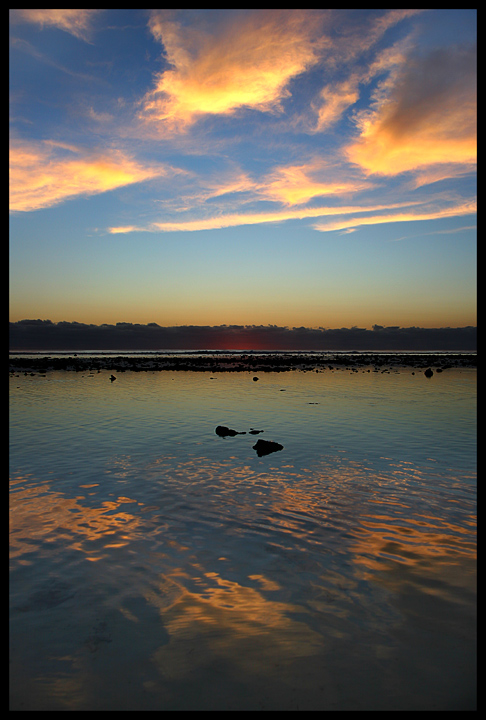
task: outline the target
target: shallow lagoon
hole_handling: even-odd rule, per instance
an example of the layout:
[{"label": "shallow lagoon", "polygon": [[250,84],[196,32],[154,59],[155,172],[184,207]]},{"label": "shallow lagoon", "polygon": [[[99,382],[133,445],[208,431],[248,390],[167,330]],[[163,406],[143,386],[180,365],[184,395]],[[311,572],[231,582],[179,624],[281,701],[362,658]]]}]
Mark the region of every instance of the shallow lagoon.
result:
[{"label": "shallow lagoon", "polygon": [[[10,710],[445,710],[476,709],[476,370],[449,369],[428,379],[408,368],[381,373],[354,371],[260,373],[256,383],[252,373],[170,372],[119,373],[112,383],[109,371],[11,376],[10,459]],[[282,443],[283,450],[259,458],[253,447],[258,437]],[[215,434],[216,425],[225,425],[247,434],[221,438]]]}]

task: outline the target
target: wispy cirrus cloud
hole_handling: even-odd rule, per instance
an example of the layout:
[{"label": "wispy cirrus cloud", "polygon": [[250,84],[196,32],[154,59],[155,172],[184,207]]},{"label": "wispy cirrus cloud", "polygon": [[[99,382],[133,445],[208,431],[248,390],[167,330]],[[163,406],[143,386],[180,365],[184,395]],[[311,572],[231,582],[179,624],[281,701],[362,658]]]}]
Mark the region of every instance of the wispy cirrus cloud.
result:
[{"label": "wispy cirrus cloud", "polygon": [[388,223],[398,223],[435,220],[475,214],[477,211],[477,204],[475,200],[470,200],[463,202],[455,203],[451,205],[439,208],[426,208],[411,210],[404,212],[385,212],[382,214],[358,217],[353,213],[343,213],[343,215],[351,214],[355,217],[348,218],[342,217],[338,220],[326,223],[315,223],[314,228],[322,232],[337,231],[349,232],[361,226],[370,225],[376,225]]},{"label": "wispy cirrus cloud", "polygon": [[92,29],[92,24],[94,17],[103,11],[99,9],[15,9],[10,11],[10,21],[13,23],[25,22],[35,24],[43,28],[48,27],[55,27],[71,34],[82,40],[89,41],[90,34]]},{"label": "wispy cirrus cloud", "polygon": [[421,204],[420,201],[383,205],[361,206],[357,205],[337,207],[305,207],[282,209],[266,212],[250,212],[219,215],[190,220],[162,222],[154,222],[145,226],[115,226],[108,229],[108,233],[115,234],[139,231],[156,232],[194,231],[218,229],[237,226],[284,222],[290,220],[326,217],[391,210]]},{"label": "wispy cirrus cloud", "polygon": [[334,85],[328,84],[321,90],[319,101],[316,105],[317,118],[314,129],[317,132],[322,132],[327,130],[340,120],[345,111],[356,103],[360,97],[359,88],[359,79],[354,76]]},{"label": "wispy cirrus cloud", "polygon": [[12,141],[10,148],[10,211],[15,212],[27,212],[49,207],[74,197],[98,194],[143,181],[165,174],[164,167],[144,165],[120,151],[102,150],[97,152],[82,150],[70,145],[60,143]]},{"label": "wispy cirrus cloud", "polygon": [[338,39],[333,39],[333,57],[328,59],[342,68],[346,79],[327,83],[321,90],[318,97],[312,102],[313,118],[306,123],[308,131],[319,133],[327,131],[340,121],[344,114],[359,101],[363,88],[367,86],[378,76],[386,75],[385,83],[390,83],[390,78],[407,60],[407,54],[412,47],[413,32],[389,46],[378,50],[372,61],[362,60],[383,37],[387,30],[404,20],[423,11],[417,10],[393,10],[378,18],[364,29],[360,26],[354,27]]},{"label": "wispy cirrus cloud", "polygon": [[266,198],[277,201],[286,206],[299,205],[306,203],[315,198],[322,197],[342,197],[352,194],[371,186],[363,181],[344,176],[344,180],[339,178],[339,172],[329,164],[317,158],[317,160],[305,164],[281,166],[276,168],[263,178],[257,185],[257,190],[262,200]]},{"label": "wispy cirrus cloud", "polygon": [[[429,199],[422,199],[395,203],[364,205],[357,204],[337,207],[287,207],[265,212],[241,212],[222,214],[187,220],[165,221],[161,222],[157,221],[141,226],[134,225],[112,226],[107,231],[111,234],[124,234],[134,232],[195,232],[205,230],[214,230],[231,227],[285,222],[293,220],[304,220],[323,219],[312,225],[315,230],[322,232],[338,231],[345,232],[352,232],[359,227],[377,225],[388,223],[404,223],[428,220],[438,220],[475,214],[477,210],[476,199],[453,201],[434,202]],[[326,218],[337,218],[330,221]]]}]

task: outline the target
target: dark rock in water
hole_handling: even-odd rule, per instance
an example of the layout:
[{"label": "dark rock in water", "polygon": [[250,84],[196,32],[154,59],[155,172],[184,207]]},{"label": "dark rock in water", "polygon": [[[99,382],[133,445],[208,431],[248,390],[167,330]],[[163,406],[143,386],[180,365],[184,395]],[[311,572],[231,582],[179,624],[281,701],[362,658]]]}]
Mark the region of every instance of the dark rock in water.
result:
[{"label": "dark rock in water", "polygon": [[257,377],[253,377],[253,381],[257,381],[260,379]]},{"label": "dark rock in water", "polygon": [[251,428],[249,432],[249,434],[255,435],[264,432],[263,430],[256,430],[252,428]]},{"label": "dark rock in water", "polygon": [[117,379],[116,378],[114,375],[111,375],[110,378],[111,382],[112,382]]},{"label": "dark rock in water", "polygon": [[259,439],[253,447],[256,451],[259,457],[284,449],[282,445],[276,442]]},{"label": "dark rock in water", "polygon": [[224,426],[217,426],[215,430],[216,434],[221,437],[225,437],[228,436],[232,437],[241,434],[246,434],[246,432],[239,432]]},{"label": "dark rock in water", "polygon": [[433,376],[433,371],[430,367],[425,370],[424,375],[429,378]]}]

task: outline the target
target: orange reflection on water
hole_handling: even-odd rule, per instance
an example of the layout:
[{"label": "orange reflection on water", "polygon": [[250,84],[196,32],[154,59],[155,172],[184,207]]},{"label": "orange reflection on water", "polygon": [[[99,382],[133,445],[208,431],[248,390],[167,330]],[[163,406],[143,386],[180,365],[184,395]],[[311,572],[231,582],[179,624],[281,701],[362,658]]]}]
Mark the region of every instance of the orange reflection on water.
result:
[{"label": "orange reflection on water", "polygon": [[[460,561],[460,558],[476,559],[477,553],[473,526],[470,531],[464,527],[438,518],[424,515],[408,518],[399,518],[377,514],[362,517],[356,531],[361,538],[353,547],[355,561],[373,570],[383,569],[383,563],[389,560],[413,565],[419,562],[438,560]],[[471,525],[475,525],[475,516],[470,515]]]},{"label": "orange reflection on water", "polygon": [[[265,594],[280,589],[278,584],[260,574],[251,576],[247,586],[222,577],[215,572],[205,572],[196,579],[197,591],[190,591],[181,584],[170,607],[161,607],[160,611],[164,625],[170,636],[170,642],[155,653],[154,660],[162,676],[168,679],[183,679],[195,671],[222,662],[226,668],[232,667],[246,676],[253,675],[261,676],[275,672],[276,666],[284,667],[287,661],[294,661],[296,657],[310,657],[323,651],[323,637],[303,622],[294,619],[289,615],[303,610],[296,605],[269,599]],[[165,594],[167,580],[163,579],[161,595]],[[252,587],[256,582],[261,587]]]},{"label": "orange reflection on water", "polygon": [[[121,496],[112,501],[103,501],[99,507],[92,507],[82,504],[84,496],[70,498],[53,489],[52,484],[44,483],[35,487],[28,487],[16,490],[10,494],[10,559],[17,559],[24,564],[30,562],[26,556],[33,552],[41,553],[44,545],[44,552],[52,552],[52,544],[61,543],[63,550],[74,549],[86,554],[86,560],[97,561],[105,556],[103,549],[111,547],[121,547],[129,542],[130,536],[140,523],[140,519],[136,515],[117,509],[127,504],[137,502],[126,497]],[[25,478],[17,478],[11,484],[11,488],[25,480]]]},{"label": "orange reflection on water", "polygon": [[[363,516],[355,532],[356,540],[350,549],[354,564],[361,569],[364,578],[380,584],[393,593],[396,602],[409,613],[417,614],[421,602],[424,614],[424,598],[435,596],[442,604],[432,608],[432,616],[436,622],[442,605],[448,607],[449,617],[460,608],[465,618],[474,618],[477,576],[476,516],[470,512],[468,520],[461,525],[440,518],[424,515],[396,518],[381,513]],[[414,600],[414,608],[410,610],[412,596]]]}]

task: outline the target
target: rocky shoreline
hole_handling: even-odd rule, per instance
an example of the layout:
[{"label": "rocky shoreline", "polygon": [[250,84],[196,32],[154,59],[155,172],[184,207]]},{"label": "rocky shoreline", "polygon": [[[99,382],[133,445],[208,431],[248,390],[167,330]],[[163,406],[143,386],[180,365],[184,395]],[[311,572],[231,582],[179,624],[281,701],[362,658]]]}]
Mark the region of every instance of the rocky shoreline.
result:
[{"label": "rocky shoreline", "polygon": [[418,354],[406,353],[355,353],[343,354],[284,353],[259,355],[250,353],[246,354],[201,354],[160,356],[156,355],[139,356],[109,355],[104,356],[96,355],[78,356],[74,352],[72,356],[36,356],[22,357],[10,356],[9,361],[9,373],[37,373],[44,374],[50,371],[99,372],[103,370],[112,372],[171,371],[198,371],[215,373],[224,372],[273,372],[306,371],[323,372],[339,370],[374,372],[385,372],[400,368],[407,368],[412,371],[429,369],[438,372],[453,368],[477,368],[477,355],[465,353],[422,353]]}]

